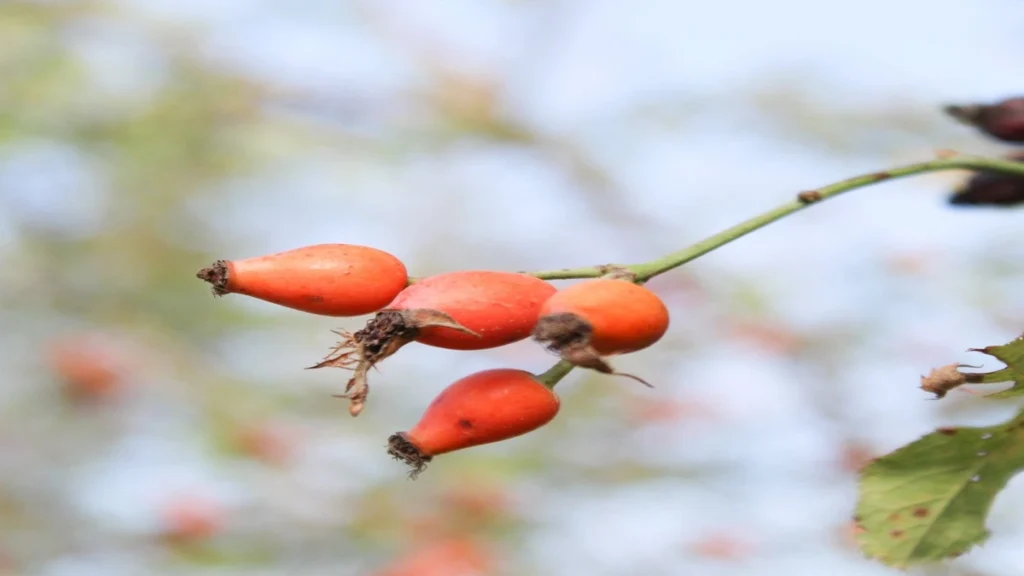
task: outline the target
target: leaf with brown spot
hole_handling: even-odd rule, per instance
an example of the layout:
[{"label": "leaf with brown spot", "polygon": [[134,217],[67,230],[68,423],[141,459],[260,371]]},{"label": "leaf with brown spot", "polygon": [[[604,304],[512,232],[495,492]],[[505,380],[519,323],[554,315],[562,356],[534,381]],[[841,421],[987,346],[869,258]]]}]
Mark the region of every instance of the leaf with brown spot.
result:
[{"label": "leaf with brown spot", "polygon": [[985,520],[994,499],[1012,477],[1024,468],[1024,410],[1013,419],[997,426],[943,428],[876,460],[861,470],[857,510],[858,524],[864,529],[856,537],[863,553],[891,566],[900,567],[939,561],[965,552],[988,538]]}]

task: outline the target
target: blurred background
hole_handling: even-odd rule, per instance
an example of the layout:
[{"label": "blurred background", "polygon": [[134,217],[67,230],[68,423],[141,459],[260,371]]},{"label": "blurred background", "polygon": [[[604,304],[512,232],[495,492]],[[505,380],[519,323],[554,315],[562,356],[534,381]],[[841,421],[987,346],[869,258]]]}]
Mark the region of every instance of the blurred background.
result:
[{"label": "blurred background", "polygon": [[[1005,150],[941,115],[941,103],[993,100],[1021,92],[1024,5],[1010,0],[815,3],[807,0],[624,3],[605,1],[376,2],[139,0],[1,0],[0,5],[0,501],[0,573],[57,576],[173,574],[432,575],[896,574],[861,557],[850,543],[856,469],[865,462],[943,425],[994,423],[1014,412],[958,390],[940,403],[916,387],[929,368],[958,361],[994,369],[999,363],[966,348],[1005,343],[1024,330],[1018,212],[947,207],[945,197],[964,174],[931,175],[867,188],[802,212],[650,283],[672,308],[673,327],[660,345],[614,362],[656,384],[652,391],[625,379],[573,374],[558,387],[564,410],[548,427],[514,440],[439,457],[416,482],[384,452],[387,435],[413,426],[429,400],[454,379],[491,366],[544,371],[555,360],[530,341],[473,354],[410,346],[381,366],[367,411],[354,420],[337,398],[345,371],[303,371],[329,351],[336,329],[358,329],[366,320],[314,317],[238,296],[215,299],[193,273],[214,260],[244,258],[322,242],[366,244],[391,251],[417,276],[457,269],[527,270],[646,260],[686,245],[814,187],[867,171],[933,157],[938,148],[999,155]],[[919,574],[1013,575],[1024,562],[1024,485],[1015,480],[993,506],[990,543],[953,563]]]}]

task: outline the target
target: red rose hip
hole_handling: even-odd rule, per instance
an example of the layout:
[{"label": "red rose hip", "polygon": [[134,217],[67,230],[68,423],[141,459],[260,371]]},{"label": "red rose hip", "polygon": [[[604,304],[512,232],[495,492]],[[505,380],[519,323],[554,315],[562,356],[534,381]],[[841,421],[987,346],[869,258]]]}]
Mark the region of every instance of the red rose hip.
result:
[{"label": "red rose hip", "polygon": [[551,421],[559,412],[560,404],[558,396],[534,375],[526,371],[514,369],[493,369],[474,373],[451,384],[432,401],[417,424],[408,431],[394,434],[389,440],[389,454],[411,466],[414,478],[435,456],[480,445],[497,442],[519,436],[537,429]]},{"label": "red rose hip", "polygon": [[337,317],[357,316],[379,311],[407,286],[408,279],[407,270],[403,263],[391,254],[371,247],[343,244],[319,244],[268,255],[232,261],[220,260],[198,272],[197,277],[211,283],[216,295],[242,294],[268,302],[312,314]]},{"label": "red rose hip", "polygon": [[[610,374],[616,374],[602,357],[633,352],[646,348],[657,342],[667,331],[669,324],[668,310],[660,298],[650,290],[625,279],[605,277],[585,281],[558,291],[545,303],[533,332],[533,338],[572,364]],[[645,384],[642,379],[622,373]]]},{"label": "red rose hip", "polygon": [[350,412],[354,417],[361,411],[368,392],[367,375],[369,370],[410,342],[417,342],[436,347],[457,350],[478,350],[498,347],[528,338],[537,321],[542,305],[557,290],[551,284],[526,274],[491,271],[457,271],[424,278],[404,290],[360,330],[354,333],[340,333],[342,340],[325,359],[311,368],[336,367],[354,369],[354,376],[347,382],[345,397],[350,399]]}]

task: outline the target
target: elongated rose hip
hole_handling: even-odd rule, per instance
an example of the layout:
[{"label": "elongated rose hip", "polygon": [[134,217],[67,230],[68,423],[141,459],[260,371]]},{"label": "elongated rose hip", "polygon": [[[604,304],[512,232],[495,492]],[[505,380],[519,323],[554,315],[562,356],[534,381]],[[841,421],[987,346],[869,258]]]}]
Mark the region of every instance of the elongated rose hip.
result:
[{"label": "elongated rose hip", "polygon": [[457,350],[478,350],[498,347],[528,338],[538,318],[541,306],[557,290],[551,284],[525,274],[491,271],[458,271],[425,278],[402,291],[389,305],[355,333],[336,332],[343,338],[325,359],[311,368],[336,367],[354,369],[355,373],[347,383],[345,397],[350,399],[350,412],[354,417],[361,411],[368,393],[367,375],[369,370],[407,344],[414,341],[431,346]]},{"label": "elongated rose hip", "polygon": [[646,348],[657,342],[667,331],[669,324],[668,310],[660,298],[650,290],[628,280],[612,278],[599,278],[579,283],[559,291],[546,301],[541,311],[541,316],[533,332],[534,339],[573,364],[608,374],[618,374],[630,377],[649,386],[647,382],[635,376],[615,372],[602,357],[630,353]]},{"label": "elongated rose hip", "polygon": [[439,394],[428,407],[417,424],[409,431],[396,433],[389,438],[389,454],[413,467],[412,476],[417,476],[435,456],[475,446],[506,440],[535,430],[551,421],[559,412],[560,402],[554,391],[527,371],[513,369],[493,369],[475,373],[456,381]]},{"label": "elongated rose hip", "polygon": [[337,317],[357,316],[378,311],[388,304],[407,285],[408,277],[405,265],[391,254],[374,248],[344,244],[319,244],[269,255],[231,261],[220,260],[198,272],[196,276],[212,284],[215,295],[241,294],[286,307],[313,314]]}]

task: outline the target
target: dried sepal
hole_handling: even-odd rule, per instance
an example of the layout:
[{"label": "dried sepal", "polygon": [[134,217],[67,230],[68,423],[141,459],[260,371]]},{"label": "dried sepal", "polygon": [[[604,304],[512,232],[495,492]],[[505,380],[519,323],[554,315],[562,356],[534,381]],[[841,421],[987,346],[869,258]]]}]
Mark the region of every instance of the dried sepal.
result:
[{"label": "dried sepal", "polygon": [[393,355],[405,345],[415,340],[423,329],[433,327],[449,328],[473,335],[480,336],[459,323],[449,315],[438,310],[422,309],[395,310],[386,309],[377,313],[362,329],[355,332],[333,331],[341,337],[329,354],[320,362],[307,369],[316,369],[330,367],[353,370],[354,374],[347,382],[344,393],[334,396],[349,399],[350,403],[349,411],[352,416],[356,416],[362,411],[369,393],[368,372],[380,362]]},{"label": "dried sepal", "polygon": [[921,389],[935,394],[936,399],[941,399],[949,392],[967,383],[976,382],[980,380],[977,375],[960,372],[959,369],[964,367],[975,369],[980,367],[963,364],[955,363],[935,368],[926,376],[921,376]]},{"label": "dried sepal", "polygon": [[431,455],[426,455],[411,441],[406,433],[402,432],[398,432],[389,437],[388,442],[388,453],[396,460],[402,461],[410,467],[409,478],[416,479],[433,459]]},{"label": "dried sepal", "polygon": [[540,318],[532,333],[533,339],[542,345],[549,351],[575,366],[594,370],[600,373],[630,378],[648,387],[653,388],[651,384],[635,375],[615,371],[605,359],[590,344],[594,328],[585,320],[575,313],[558,313]]}]

